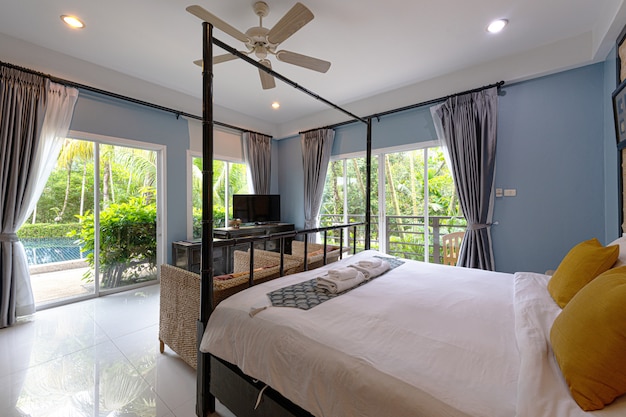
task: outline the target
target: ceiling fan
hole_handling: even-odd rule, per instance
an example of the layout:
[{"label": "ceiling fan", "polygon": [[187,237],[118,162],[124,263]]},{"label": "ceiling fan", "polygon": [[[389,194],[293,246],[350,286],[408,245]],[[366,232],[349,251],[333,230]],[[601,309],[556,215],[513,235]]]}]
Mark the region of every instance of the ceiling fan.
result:
[{"label": "ceiling fan", "polygon": [[[245,33],[240,31],[198,5],[193,5],[186,8],[188,12],[209,23],[215,27],[245,44],[247,51],[239,51],[246,55],[253,54],[259,59],[259,63],[271,69],[271,62],[267,59],[268,55],[274,55],[280,61],[288,63],[323,73],[327,72],[330,67],[330,62],[286,50],[277,50],[277,47],[314,18],[313,13],[301,3],[297,3],[270,29],[263,27],[263,18],[269,14],[269,7],[264,1],[256,1],[253,6],[253,10],[259,18],[259,26],[249,28]],[[274,77],[259,68],[259,73],[263,90],[276,87]],[[213,65],[238,58],[234,54],[228,53],[213,57]],[[194,61],[197,65],[202,66],[202,60]]]}]

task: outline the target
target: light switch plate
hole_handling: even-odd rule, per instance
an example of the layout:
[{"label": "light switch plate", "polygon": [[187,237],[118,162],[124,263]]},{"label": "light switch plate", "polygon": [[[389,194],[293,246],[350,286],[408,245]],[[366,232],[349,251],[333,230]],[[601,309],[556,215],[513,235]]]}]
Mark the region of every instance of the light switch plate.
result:
[{"label": "light switch plate", "polygon": [[495,197],[503,197],[503,189],[501,188],[496,188],[495,191]]},{"label": "light switch plate", "polygon": [[507,197],[512,197],[516,196],[516,189],[504,189],[504,196]]}]

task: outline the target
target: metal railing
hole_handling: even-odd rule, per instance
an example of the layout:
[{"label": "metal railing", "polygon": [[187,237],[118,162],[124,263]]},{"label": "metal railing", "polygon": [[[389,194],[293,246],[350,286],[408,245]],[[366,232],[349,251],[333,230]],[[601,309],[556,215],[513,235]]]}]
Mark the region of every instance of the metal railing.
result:
[{"label": "metal railing", "polygon": [[[389,215],[384,217],[384,233],[379,233],[378,217],[372,215],[372,237],[371,248],[376,249],[380,248],[379,241],[384,241],[384,250],[387,254],[404,258],[435,263],[442,263],[441,237],[446,234],[466,230],[466,220],[461,217],[439,216],[401,216]],[[344,215],[321,215],[320,224],[327,225],[339,223],[344,220]],[[349,221],[364,221],[364,215],[352,215],[348,215]],[[362,248],[364,244],[362,235],[357,240],[357,246]]]}]

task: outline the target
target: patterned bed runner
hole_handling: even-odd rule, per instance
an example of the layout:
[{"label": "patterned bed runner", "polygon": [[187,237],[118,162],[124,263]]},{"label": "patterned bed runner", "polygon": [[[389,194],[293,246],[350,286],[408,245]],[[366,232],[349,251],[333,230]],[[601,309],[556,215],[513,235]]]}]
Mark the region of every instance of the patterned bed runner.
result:
[{"label": "patterned bed runner", "polygon": [[[347,293],[353,289],[365,284],[371,280],[362,283],[354,287],[340,293],[331,293],[324,289],[320,288],[316,285],[317,277],[313,279],[275,290],[267,294],[271,301],[272,306],[283,307],[291,307],[306,310],[310,309],[324,302],[343,294]],[[388,262],[391,270],[403,264],[405,261],[395,258],[376,256],[376,257]]]}]

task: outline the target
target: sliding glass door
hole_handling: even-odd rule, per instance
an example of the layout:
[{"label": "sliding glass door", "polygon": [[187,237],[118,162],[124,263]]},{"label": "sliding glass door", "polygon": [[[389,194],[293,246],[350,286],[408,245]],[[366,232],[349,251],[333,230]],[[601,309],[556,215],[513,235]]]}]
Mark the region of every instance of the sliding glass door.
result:
[{"label": "sliding glass door", "polygon": [[18,233],[26,248],[35,302],[38,308],[49,307],[155,281],[157,277],[156,265],[163,260],[160,225],[162,146],[89,135],[77,135],[66,139],[55,168],[32,215]]}]

